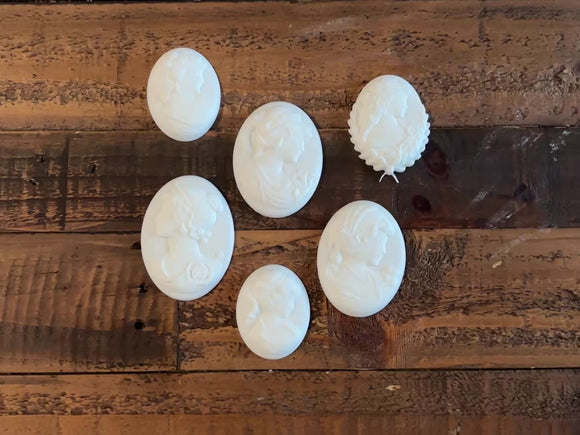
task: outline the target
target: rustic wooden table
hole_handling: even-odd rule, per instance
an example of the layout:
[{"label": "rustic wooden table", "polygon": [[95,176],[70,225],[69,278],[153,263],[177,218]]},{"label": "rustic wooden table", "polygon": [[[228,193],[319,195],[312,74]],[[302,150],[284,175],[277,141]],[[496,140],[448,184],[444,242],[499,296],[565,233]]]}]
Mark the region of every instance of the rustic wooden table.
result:
[{"label": "rustic wooden table", "polygon": [[[580,2],[573,0],[483,0],[381,1],[100,4],[0,5],[0,419],[0,433],[81,434],[245,433],[580,434],[580,56]],[[177,303],[161,294],[149,280],[140,258],[139,231],[146,204],[163,183],[182,174],[198,174],[212,180],[228,198],[237,224],[236,248],[231,267],[217,289],[197,302]],[[247,115],[259,105],[279,98],[302,106],[320,127],[326,163],[320,185],[310,204],[292,217],[276,220],[263,218],[250,210],[235,187],[230,156],[236,132]],[[316,275],[315,256],[320,231],[334,211],[349,201],[363,198],[377,201],[390,209],[404,229],[408,255],[407,275],[396,299],[376,316],[358,320],[339,314],[324,298]],[[420,162],[400,176],[400,185],[383,179],[356,157],[345,127],[350,107],[365,82],[382,73],[403,75],[417,87],[432,117],[432,138]],[[236,329],[234,308],[238,289],[252,270],[266,263],[280,263],[293,269],[303,280],[311,297],[312,319],[306,341],[292,356],[276,362],[258,359],[243,345]],[[213,131],[196,143],[175,143],[158,132],[147,111],[145,89],[149,69],[161,53],[176,46],[190,46],[203,52],[216,67],[223,87],[223,108]]]}]

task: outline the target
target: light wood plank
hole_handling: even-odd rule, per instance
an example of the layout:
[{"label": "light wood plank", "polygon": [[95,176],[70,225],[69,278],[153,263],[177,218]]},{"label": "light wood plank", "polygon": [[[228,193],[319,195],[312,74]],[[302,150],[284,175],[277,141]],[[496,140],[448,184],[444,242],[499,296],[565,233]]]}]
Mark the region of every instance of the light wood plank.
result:
[{"label": "light wood plank", "polygon": [[362,432],[408,434],[549,434],[553,433],[572,434],[580,422],[576,400],[580,385],[580,373],[576,370],[542,370],[536,371],[306,372],[249,372],[227,373],[65,376],[0,376],[0,399],[4,405],[0,412],[0,427],[5,430],[18,427],[19,433],[50,433],[122,433],[140,428],[148,433],[217,434],[250,431],[254,433],[292,433],[307,434],[313,432],[348,434]]},{"label": "light wood plank", "polygon": [[408,2],[371,0],[351,2],[307,3],[268,2],[212,3],[55,5],[40,7],[29,5],[0,5],[3,32],[0,41],[0,129],[7,130],[87,130],[154,129],[146,107],[146,81],[152,64],[164,51],[177,46],[190,46],[203,52],[215,66],[223,87],[223,108],[216,128],[238,128],[251,111],[265,102],[282,99],[301,105],[322,128],[345,128],[350,108],[363,84],[381,73],[405,76],[422,94],[435,126],[521,125],[573,125],[579,123],[579,67],[576,50],[580,34],[577,24],[580,14],[574,2],[566,0],[534,0],[518,7],[508,0],[483,3],[475,0],[416,1]]},{"label": "light wood plank", "polygon": [[132,245],[139,240],[139,235],[82,235],[64,236],[57,234],[3,234],[0,238],[0,372],[114,371],[133,370],[171,370],[176,368],[176,303],[148,286],[148,282],[139,251]]},{"label": "light wood plank", "polygon": [[[580,363],[579,285],[574,274],[580,266],[579,230],[447,230],[406,232],[408,258],[405,281],[395,300],[378,315],[360,320],[339,314],[325,299],[318,282],[315,258],[319,231],[238,231],[234,259],[223,281],[207,297],[179,305],[179,358],[182,370],[277,369],[519,367],[574,367]],[[0,236],[3,249],[0,258],[1,372],[101,371],[174,369],[176,361],[176,303],[156,290],[147,276],[137,248],[138,235],[6,234]],[[301,277],[309,292],[313,317],[306,340],[292,356],[278,361],[262,360],[251,353],[243,343],[235,325],[235,301],[244,279],[257,267],[270,263],[287,265]]]}]

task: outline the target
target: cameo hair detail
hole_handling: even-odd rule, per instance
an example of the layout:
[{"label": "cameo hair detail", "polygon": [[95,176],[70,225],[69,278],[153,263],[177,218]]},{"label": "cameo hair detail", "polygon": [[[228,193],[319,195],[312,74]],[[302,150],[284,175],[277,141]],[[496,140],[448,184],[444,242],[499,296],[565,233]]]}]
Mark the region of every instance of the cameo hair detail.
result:
[{"label": "cameo hair detail", "polygon": [[283,106],[273,106],[261,113],[260,117],[263,121],[258,123],[251,131],[249,143],[254,157],[260,157],[265,154],[282,150],[283,152],[279,157],[285,162],[294,163],[304,154],[305,141],[313,136],[310,131],[304,132],[298,131],[295,127],[303,121],[301,113],[288,110],[288,108]]},{"label": "cameo hair detail", "polygon": [[322,170],[322,147],[319,135],[311,119],[298,106],[285,102],[272,102],[259,107],[245,120],[237,136],[234,148],[233,158],[234,174],[237,186],[245,201],[257,212],[265,216],[277,218],[289,216],[304,206],[315,192]]},{"label": "cameo hair detail", "polygon": [[[224,208],[220,197],[215,194],[199,191],[193,191],[188,189],[181,183],[177,182],[169,188],[167,192],[162,196],[162,206],[159,214],[156,220],[158,236],[164,237],[185,236],[203,243],[207,243],[212,234],[211,231],[217,220],[218,213],[222,212]],[[200,204],[206,204],[210,207],[199,207]]]},{"label": "cameo hair detail", "polygon": [[236,319],[239,331],[244,341],[251,351],[263,358],[270,359],[279,359],[291,354],[299,345],[305,337],[310,318],[310,309],[308,297],[304,285],[296,274],[284,266],[272,264],[257,269],[246,279],[240,291],[236,305]]},{"label": "cameo hair detail", "polygon": [[361,200],[347,204],[334,214],[324,229],[319,243],[317,255],[317,267],[322,289],[332,305],[345,314],[358,317],[365,317],[376,313],[386,306],[395,295],[399,287],[404,273],[405,263],[405,247],[402,234],[396,222],[387,210],[375,202]]},{"label": "cameo hair detail", "polygon": [[234,237],[233,219],[227,203],[215,186],[203,178],[194,176],[183,176],[170,181],[157,192],[147,209],[143,223],[141,238],[142,253],[146,268],[154,283],[167,295],[180,300],[192,300],[203,296],[216,286],[226,271],[233,253]]},{"label": "cameo hair detail", "polygon": [[390,237],[394,234],[395,228],[384,217],[380,210],[370,204],[365,206],[353,209],[347,216],[343,226],[336,233],[336,237],[332,239],[330,243],[331,249],[331,268],[334,264],[338,265],[342,263],[345,257],[357,257],[363,262],[370,266],[378,266],[386,253],[386,246]]},{"label": "cameo hair detail", "polygon": [[430,131],[428,116],[418,94],[410,83],[398,76],[387,75],[374,78],[362,89],[353,106],[348,122],[351,141],[363,160],[376,171],[383,171],[380,181],[386,175],[390,175],[398,182],[395,172],[404,172],[406,168],[412,166],[425,149]]},{"label": "cameo hair detail", "polygon": [[205,80],[205,75],[208,65],[204,58],[200,57],[195,57],[183,56],[179,50],[168,52],[168,58],[166,63],[167,67],[165,71],[166,89],[166,93],[160,97],[166,102],[176,95],[184,92],[193,91],[194,96],[201,93]]},{"label": "cameo hair detail", "polygon": [[164,53],[156,62],[151,70],[147,84],[147,104],[153,120],[160,130],[172,139],[186,142],[198,139],[207,133],[215,121],[219,112],[221,100],[221,89],[218,77],[212,65],[201,53],[189,48],[179,47]]}]

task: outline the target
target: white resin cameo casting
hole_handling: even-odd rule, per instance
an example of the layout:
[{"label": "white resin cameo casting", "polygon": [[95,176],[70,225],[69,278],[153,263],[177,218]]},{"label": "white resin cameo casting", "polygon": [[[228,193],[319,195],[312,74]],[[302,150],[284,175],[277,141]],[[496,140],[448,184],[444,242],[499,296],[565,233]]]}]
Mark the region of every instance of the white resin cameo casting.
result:
[{"label": "white resin cameo casting", "polygon": [[147,101],[150,112],[156,124],[166,135],[175,140],[182,141],[193,141],[204,135],[211,127],[215,121],[219,111],[221,99],[221,93],[219,81],[216,73],[209,61],[202,55],[196,51],[188,48],[176,48],[167,52],[160,57],[152,68],[148,81],[147,90]]},{"label": "white resin cameo casting", "polygon": [[287,356],[296,350],[305,337],[310,319],[310,309],[308,296],[304,286],[299,277],[293,272],[287,268],[279,265],[267,265],[256,270],[246,279],[239,293],[236,309],[236,317],[238,328],[243,340],[252,352],[265,359],[279,359]]},{"label": "white resin cameo casting", "polygon": [[192,300],[202,297],[214,288],[222,278],[228,268],[234,248],[234,227],[231,212],[223,196],[213,184],[205,179],[197,176],[183,176],[172,180],[163,186],[154,196],[146,211],[142,227],[141,238],[142,255],[147,272],[157,287],[168,296],[178,300]]},{"label": "white resin cameo casting", "polygon": [[244,122],[236,139],[233,155],[233,166],[235,179],[241,195],[251,208],[262,215],[275,218],[286,217],[300,210],[314,194],[320,178],[322,169],[322,150],[320,138],[313,122],[299,107],[287,102],[272,102],[257,108]]},{"label": "white resin cameo casting", "polygon": [[395,172],[403,172],[408,167],[412,166],[424,150],[428,140],[430,126],[425,108],[413,86],[401,77],[390,75],[385,75],[376,78],[371,81],[362,89],[352,109],[348,123],[352,142],[363,160],[376,171],[383,171],[385,175],[390,175],[398,182]]},{"label": "white resin cameo casting", "polygon": [[372,315],[383,309],[392,299],[400,286],[404,273],[406,257],[404,240],[397,222],[389,212],[377,203],[361,200],[348,204],[335,213],[323,231],[318,248],[317,259],[318,274],[324,293],[332,304],[340,311],[350,316],[363,317]]}]

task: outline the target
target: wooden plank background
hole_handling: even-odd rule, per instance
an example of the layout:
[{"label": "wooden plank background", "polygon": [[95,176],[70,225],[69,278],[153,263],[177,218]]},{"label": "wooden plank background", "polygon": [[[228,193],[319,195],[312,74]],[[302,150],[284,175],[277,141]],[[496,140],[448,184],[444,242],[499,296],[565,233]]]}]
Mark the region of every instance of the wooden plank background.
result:
[{"label": "wooden plank background", "polygon": [[3,31],[0,41],[5,52],[0,64],[0,130],[150,130],[155,127],[146,107],[145,91],[147,77],[152,64],[165,51],[176,46],[192,46],[205,53],[218,72],[223,90],[223,107],[216,128],[237,128],[252,110],[266,101],[282,99],[303,107],[321,128],[344,128],[350,107],[363,84],[381,72],[402,75],[413,83],[428,105],[434,126],[529,125],[574,125],[579,119],[578,76],[580,69],[577,53],[580,14],[576,3],[565,0],[535,0],[517,8],[512,1],[362,1],[299,3],[228,2],[86,6],[0,6]]},{"label": "wooden plank background", "polygon": [[239,230],[266,229],[321,229],[336,210],[353,199],[365,198],[379,202],[389,209],[404,228],[454,228],[577,227],[580,223],[580,198],[568,193],[580,189],[576,170],[580,165],[580,157],[577,146],[580,140],[580,128],[495,128],[434,129],[423,159],[400,175],[400,185],[388,180],[379,183],[380,175],[357,158],[347,132],[343,130],[323,130],[321,135],[324,146],[324,167],[322,181],[312,200],[299,213],[283,219],[270,219],[257,215],[245,204],[235,185],[231,157],[236,132],[210,133],[193,145],[174,142],[158,132],[20,132],[0,133],[0,187],[0,203],[7,211],[0,216],[0,231],[138,231],[147,205],[158,188],[174,177],[191,173],[203,176],[215,183],[229,201]]},{"label": "wooden plank background", "polygon": [[[580,187],[577,174],[580,163],[580,3],[566,0],[492,1],[462,0],[139,3],[54,4],[42,1],[0,5],[0,434],[157,433],[283,433],[518,434],[580,434]],[[225,278],[211,294],[194,302],[176,302],[159,293],[146,274],[140,256],[139,231],[145,208],[156,191],[167,181],[182,174],[200,174],[215,183],[231,205],[237,231],[234,258]],[[238,128],[255,107],[278,98],[303,106],[321,130],[325,166],[318,191],[304,209],[285,219],[262,218],[246,205],[235,187],[230,155]],[[354,199],[374,199],[389,209],[404,228],[408,257],[405,279],[396,299],[376,316],[358,320],[338,313],[325,299],[316,274],[315,253],[322,228],[337,209]],[[385,179],[359,160],[349,141],[346,119],[357,94],[368,80],[385,73],[403,75],[418,89],[431,116],[432,134],[423,158],[399,177],[401,184]],[[287,265],[301,277],[310,295],[312,317],[305,343],[290,357],[277,361],[260,360],[243,345],[235,324],[235,301],[241,284],[254,269],[269,262]],[[148,72],[159,55],[178,45],[199,49],[216,67],[223,89],[222,111],[212,131],[195,143],[176,143],[158,132],[147,111],[145,93]]]},{"label": "wooden plank background", "polygon": [[108,433],[120,432],[160,434],[173,433],[226,434],[238,427],[240,432],[268,434],[275,428],[284,433],[309,434],[314,429],[328,433],[350,434],[365,431],[380,433],[446,434],[453,433],[496,433],[525,434],[548,433],[575,434],[573,425],[577,418],[577,409],[574,405],[580,381],[570,369],[549,371],[508,371],[364,372],[256,372],[189,374],[22,376],[0,377],[0,385],[5,393],[1,433],[12,433],[28,426],[34,433],[40,425],[47,431],[58,433],[78,433],[82,431]]}]

